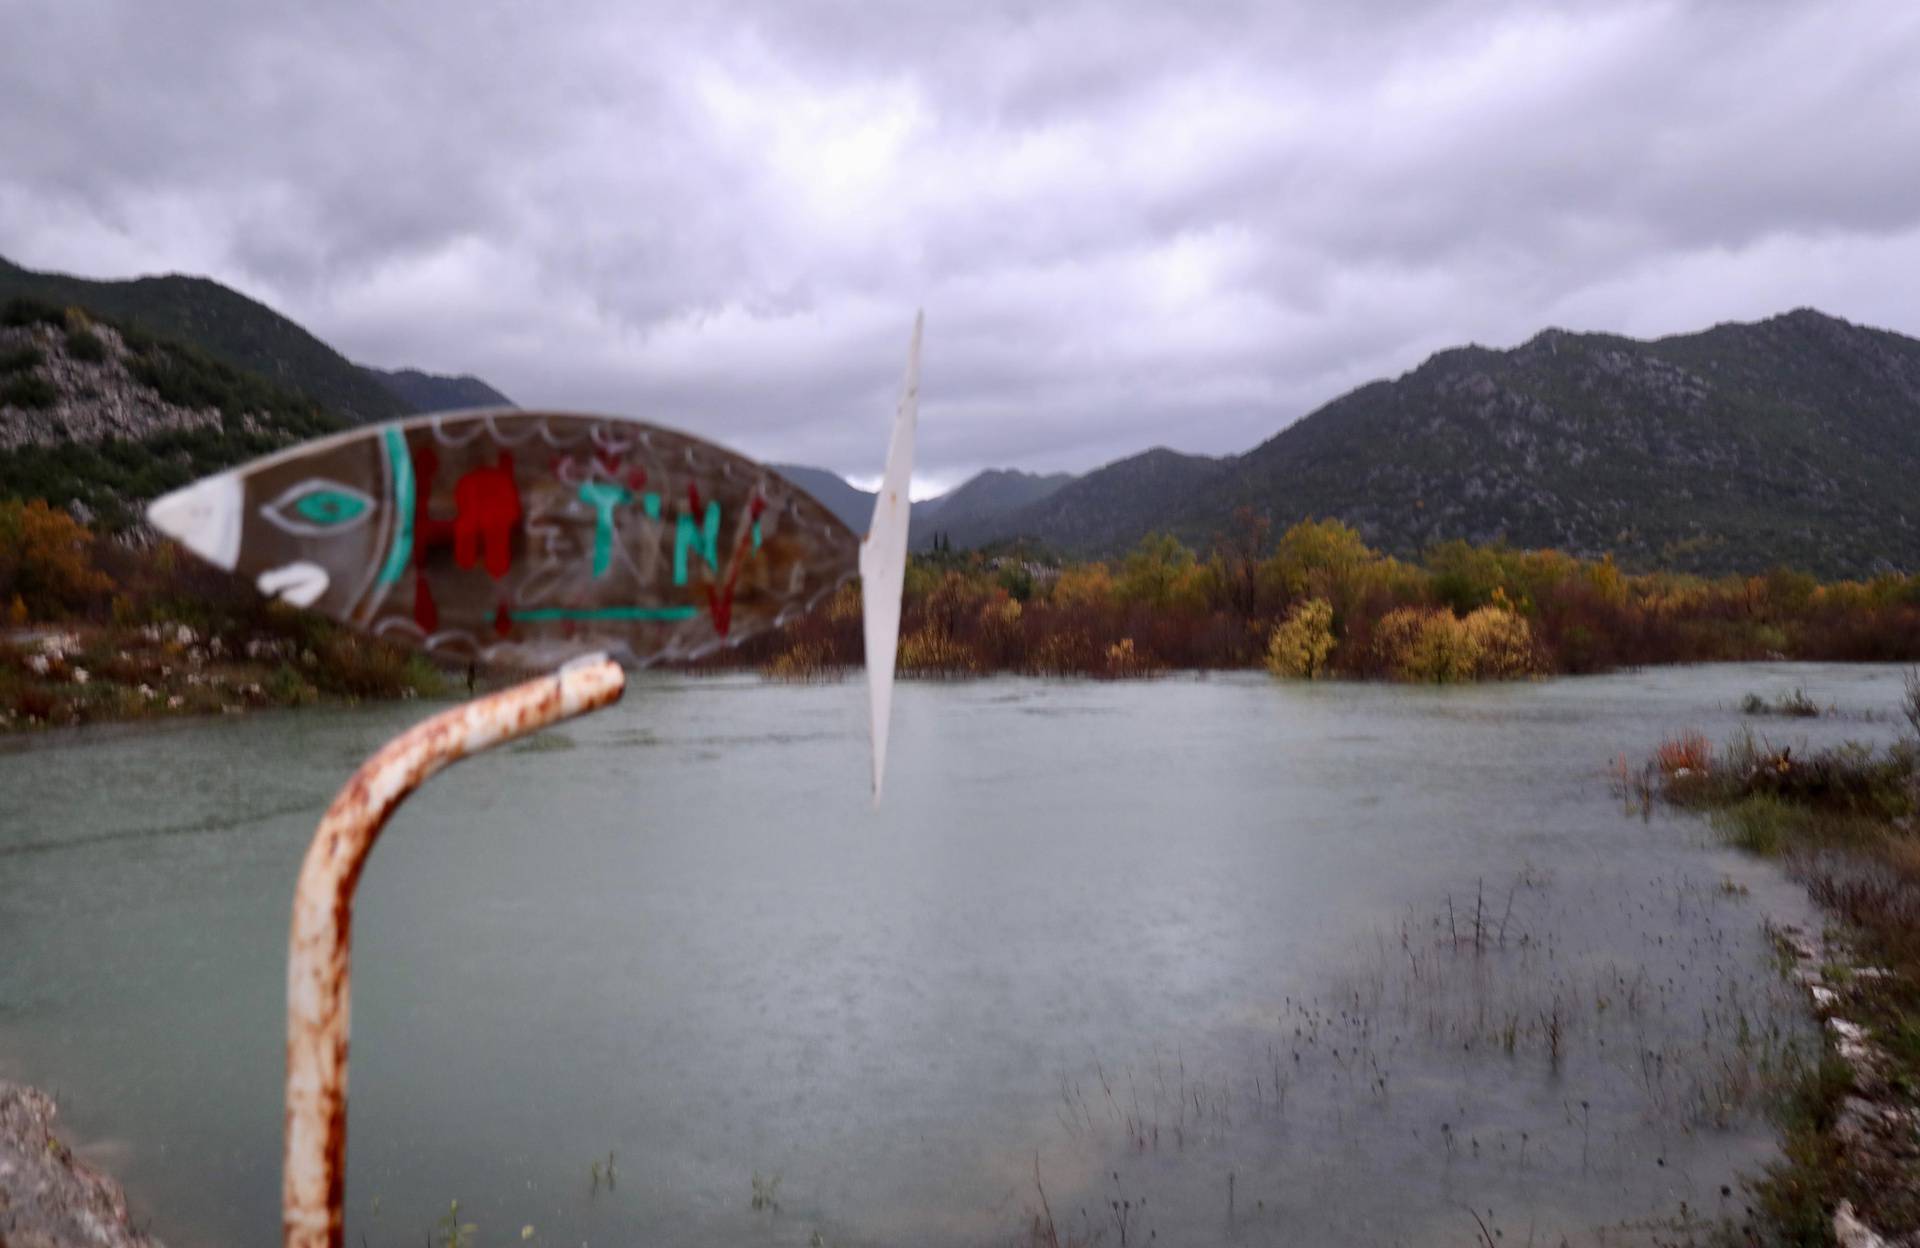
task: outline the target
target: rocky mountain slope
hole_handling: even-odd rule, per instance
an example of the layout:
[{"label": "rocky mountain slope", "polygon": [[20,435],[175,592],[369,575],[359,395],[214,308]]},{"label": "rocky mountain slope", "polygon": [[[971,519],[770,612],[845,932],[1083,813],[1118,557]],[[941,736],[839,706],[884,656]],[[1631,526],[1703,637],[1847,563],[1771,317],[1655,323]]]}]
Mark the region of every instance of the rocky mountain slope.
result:
[{"label": "rocky mountain slope", "polygon": [[1372,383],[1335,400],[1243,455],[1217,461],[1154,451],[1091,472],[1049,498],[1000,517],[973,541],[1024,536],[1075,554],[1113,554],[1158,528],[1203,545],[1230,523],[1235,507],[1251,506],[1282,526],[1311,517],[1338,517],[1383,549],[1407,556],[1451,537],[1616,556],[1628,565],[1710,572],[1753,571],[1784,563],[1827,575],[1863,575],[1920,564],[1920,341],[1801,309],[1769,320],[1651,341],[1550,330],[1509,351],[1470,347],[1441,352],[1399,379]]},{"label": "rocky mountain slope", "polygon": [[460,407],[513,405],[499,391],[472,376],[444,377],[409,369],[387,372],[353,363],[304,328],[261,303],[208,278],[178,275],[104,281],[26,270],[0,257],[0,303],[20,296],[58,307],[80,306],[101,317],[197,348],[212,358],[303,395],[352,423]]},{"label": "rocky mountain slope", "polygon": [[344,428],[344,422],[309,399],[214,360],[193,347],[69,310],[17,299],[0,304],[0,497],[42,498],[113,526],[131,519],[137,503],[207,473],[300,440]]}]

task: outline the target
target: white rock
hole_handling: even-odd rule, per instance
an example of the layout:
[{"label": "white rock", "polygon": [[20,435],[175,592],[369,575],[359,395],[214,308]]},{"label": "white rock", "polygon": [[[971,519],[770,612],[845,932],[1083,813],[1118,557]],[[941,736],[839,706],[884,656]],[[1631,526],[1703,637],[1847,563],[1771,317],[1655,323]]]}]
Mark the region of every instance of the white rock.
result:
[{"label": "white rock", "polygon": [[1835,1241],[1843,1248],[1887,1248],[1888,1241],[1868,1227],[1856,1214],[1850,1201],[1843,1199],[1836,1210],[1833,1223]]}]

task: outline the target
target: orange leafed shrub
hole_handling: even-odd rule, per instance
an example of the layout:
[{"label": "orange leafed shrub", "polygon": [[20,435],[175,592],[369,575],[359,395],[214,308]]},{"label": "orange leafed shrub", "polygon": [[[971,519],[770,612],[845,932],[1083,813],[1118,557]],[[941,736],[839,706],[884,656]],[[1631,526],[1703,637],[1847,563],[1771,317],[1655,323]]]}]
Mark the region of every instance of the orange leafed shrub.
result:
[{"label": "orange leafed shrub", "polygon": [[1670,777],[1681,771],[1703,772],[1709,769],[1711,761],[1711,745],[1705,735],[1696,731],[1689,731],[1676,738],[1664,739],[1655,752],[1656,764],[1664,774]]},{"label": "orange leafed shrub", "polygon": [[23,613],[34,618],[59,618],[84,608],[112,588],[112,581],[94,566],[92,534],[65,512],[36,499],[25,503],[14,500],[0,501],[0,599],[9,599],[9,615]]}]

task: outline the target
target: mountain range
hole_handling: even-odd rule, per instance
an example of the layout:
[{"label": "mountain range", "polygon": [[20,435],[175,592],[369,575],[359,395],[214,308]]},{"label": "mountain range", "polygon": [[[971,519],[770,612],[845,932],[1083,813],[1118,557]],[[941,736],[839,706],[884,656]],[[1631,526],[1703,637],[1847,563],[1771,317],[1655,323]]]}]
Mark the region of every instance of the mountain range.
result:
[{"label": "mountain range", "polygon": [[[990,469],[975,475],[948,492],[912,503],[911,539],[918,547],[929,548],[936,536],[948,537],[956,526],[964,535],[991,528],[998,519],[1041,501],[1074,480],[1072,474],[1039,475],[1011,469]],[[828,470],[792,464],[774,464],[768,466],[808,492],[858,533],[866,530],[877,494],[861,489]]]},{"label": "mountain range", "polygon": [[1920,568],[1920,341],[1802,309],[1764,320],[1653,340],[1549,329],[1510,351],[1471,346],[1440,352],[1399,378],[1371,383],[1334,400],[1242,455],[1211,459],[1158,450],[1111,464],[967,536],[972,543],[1022,535],[1077,553],[1112,553],[1156,528],[1200,544],[1227,527],[1237,507],[1251,507],[1281,526],[1312,517],[1338,517],[1382,549],[1407,557],[1452,538],[1616,556],[1626,565],[1723,574],[1785,564],[1835,576]]},{"label": "mountain range", "polygon": [[20,297],[59,307],[74,306],[153,335],[194,346],[216,360],[305,395],[352,423],[457,407],[511,406],[510,400],[477,378],[437,376],[409,369],[391,373],[353,363],[304,328],[261,303],[207,278],[181,275],[153,276],[121,281],[104,281],[26,270],[0,256],[0,304]]},{"label": "mountain range", "polygon": [[[1322,406],[1241,455],[1202,456],[1157,447],[1076,476],[992,469],[914,507],[914,544],[977,547],[1024,539],[1065,555],[1111,556],[1162,530],[1203,549],[1247,507],[1282,528],[1298,520],[1333,516],[1352,525],[1374,546],[1405,557],[1452,538],[1616,556],[1624,565],[1710,573],[1755,571],[1783,563],[1826,575],[1865,575],[1920,566],[1920,348],[1914,339],[1805,310],[1653,340],[1550,329],[1507,351],[1472,345],[1439,352],[1400,377],[1369,383]],[[271,385],[283,402],[306,399],[329,419],[350,422],[460,406],[507,406],[506,397],[476,378],[374,370],[351,362],[293,322],[239,293],[203,278],[171,276],[110,283],[28,271],[0,260],[0,304],[17,295],[87,310],[172,351]],[[864,530],[874,496],[822,468],[775,466],[857,530]],[[0,448],[19,443],[27,413],[0,400]],[[140,441],[120,425],[80,419],[115,447]],[[16,477],[0,449],[0,490]],[[62,411],[85,413],[79,397],[62,394]]]}]

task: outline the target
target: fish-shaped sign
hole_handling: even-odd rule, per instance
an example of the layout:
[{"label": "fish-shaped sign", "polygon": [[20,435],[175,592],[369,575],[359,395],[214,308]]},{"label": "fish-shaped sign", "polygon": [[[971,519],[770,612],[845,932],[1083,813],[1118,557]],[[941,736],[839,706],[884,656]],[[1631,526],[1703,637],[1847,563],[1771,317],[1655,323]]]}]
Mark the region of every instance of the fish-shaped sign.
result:
[{"label": "fish-shaped sign", "polygon": [[632,665],[695,659],[785,623],[864,574],[877,796],[889,712],[908,518],[920,331],[916,323],[906,385],[893,427],[882,494],[864,543],[820,503],[773,471],[702,439],[639,420],[536,410],[454,412],[374,425],[285,450],[194,483],[150,504],[152,525],[209,562],[250,579],[260,591],[447,659],[535,669],[599,650]]},{"label": "fish-shaped sign", "polygon": [[265,593],[444,657],[517,667],[543,667],[586,652],[605,651],[633,664],[696,658],[782,623],[857,575],[858,539],[821,504],[768,469],[698,438],[639,421],[540,411],[493,411],[436,415],[371,427],[305,444],[213,476],[153,503],[152,523],[210,562],[244,576]]}]

